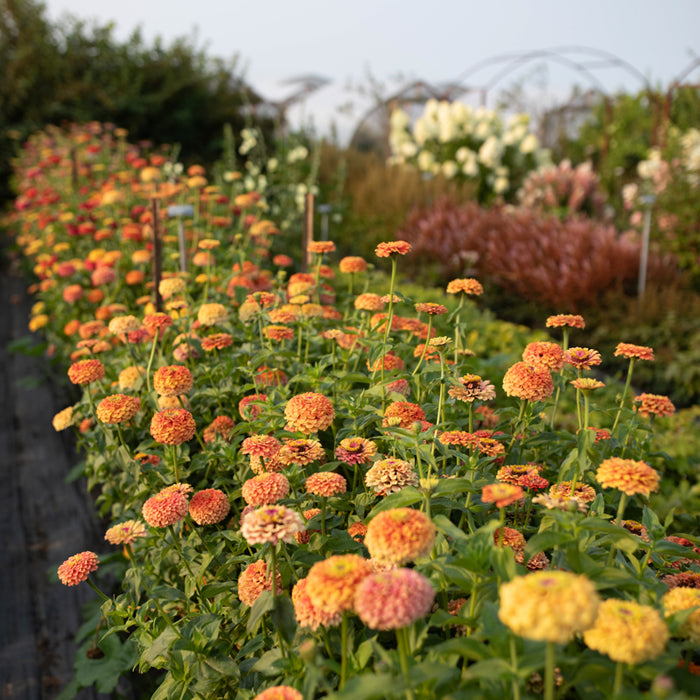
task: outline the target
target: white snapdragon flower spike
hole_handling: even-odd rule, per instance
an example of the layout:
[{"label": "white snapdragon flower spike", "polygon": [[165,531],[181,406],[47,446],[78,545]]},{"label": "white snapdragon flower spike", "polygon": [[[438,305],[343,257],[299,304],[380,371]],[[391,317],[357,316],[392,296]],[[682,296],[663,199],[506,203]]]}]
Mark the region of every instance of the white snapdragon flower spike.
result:
[{"label": "white snapdragon flower spike", "polygon": [[503,145],[500,139],[497,136],[493,135],[488,137],[479,149],[478,160],[484,165],[489,168],[494,168],[500,163],[500,159],[503,152]]},{"label": "white snapdragon flower spike", "polygon": [[403,110],[399,108],[393,110],[390,116],[390,126],[392,130],[400,131],[407,129],[410,125],[410,119],[408,114]]},{"label": "white snapdragon flower spike", "polygon": [[440,169],[443,175],[448,179],[454,178],[459,171],[459,165],[454,161],[450,160],[443,163]]},{"label": "white snapdragon flower spike", "polygon": [[520,152],[524,154],[530,154],[535,152],[539,147],[539,141],[536,135],[531,133],[527,133],[524,137],[520,143]]},{"label": "white snapdragon flower spike", "polygon": [[417,162],[419,169],[423,171],[430,172],[435,162],[433,154],[428,151],[421,151],[418,155]]}]

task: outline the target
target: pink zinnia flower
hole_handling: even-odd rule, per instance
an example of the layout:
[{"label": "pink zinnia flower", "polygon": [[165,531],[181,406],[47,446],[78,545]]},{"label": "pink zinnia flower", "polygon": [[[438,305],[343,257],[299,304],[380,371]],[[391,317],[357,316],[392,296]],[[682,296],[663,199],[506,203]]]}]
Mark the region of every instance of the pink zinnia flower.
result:
[{"label": "pink zinnia flower", "polygon": [[311,494],[324,497],[330,497],[342,494],[347,491],[347,483],[345,479],[342,475],[332,472],[318,472],[308,477],[305,482],[306,491]]},{"label": "pink zinnia flower", "polygon": [[71,586],[76,585],[86,580],[90,573],[98,570],[99,560],[97,555],[90,551],[85,551],[72,556],[61,564],[58,568],[58,576],[60,580],[64,585]]},{"label": "pink zinnia flower", "polygon": [[400,568],[371,574],[362,581],[357,588],[354,601],[355,610],[363,623],[372,629],[387,630],[403,628],[428,614],[433,604],[435,592],[429,580],[415,570]]},{"label": "pink zinnia flower", "polygon": [[215,489],[206,489],[197,492],[193,495],[189,503],[189,514],[197,525],[206,525],[218,523],[224,519],[230,510],[230,506],[228,498],[221,490]]},{"label": "pink zinnia flower", "polygon": [[188,503],[187,494],[192,491],[192,486],[178,483],[167,487],[154,496],[146,500],[142,508],[142,514],[147,523],[153,527],[164,528],[175,524],[183,519],[188,511]]},{"label": "pink zinnia flower", "polygon": [[276,472],[267,472],[255,476],[245,481],[242,488],[242,497],[248,505],[259,506],[273,504],[286,497],[289,493],[290,484],[287,478],[284,474]]},{"label": "pink zinnia flower", "polygon": [[302,517],[294,511],[283,506],[263,506],[244,515],[241,526],[241,533],[249,544],[259,544],[270,543],[275,545],[280,541],[292,543],[296,533],[305,529]]}]

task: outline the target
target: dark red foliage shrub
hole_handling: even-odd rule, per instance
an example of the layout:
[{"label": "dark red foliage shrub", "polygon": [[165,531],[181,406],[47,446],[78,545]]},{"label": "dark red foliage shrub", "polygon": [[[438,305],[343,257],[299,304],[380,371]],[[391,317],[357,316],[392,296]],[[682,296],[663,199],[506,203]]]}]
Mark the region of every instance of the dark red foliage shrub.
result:
[{"label": "dark red foliage shrub", "polygon": [[[602,294],[616,289],[635,288],[639,267],[640,241],[631,234],[621,234],[613,227],[584,218],[562,220],[521,208],[498,207],[484,210],[474,203],[460,205],[443,197],[432,206],[414,208],[396,236],[413,244],[413,253],[401,265],[415,265],[413,272],[420,272],[420,266],[436,266],[443,283],[468,273],[475,275],[483,282],[498,286],[510,293],[563,311],[573,311],[596,302]],[[652,252],[649,257],[648,280],[659,284],[673,279],[676,269],[673,259]]]}]

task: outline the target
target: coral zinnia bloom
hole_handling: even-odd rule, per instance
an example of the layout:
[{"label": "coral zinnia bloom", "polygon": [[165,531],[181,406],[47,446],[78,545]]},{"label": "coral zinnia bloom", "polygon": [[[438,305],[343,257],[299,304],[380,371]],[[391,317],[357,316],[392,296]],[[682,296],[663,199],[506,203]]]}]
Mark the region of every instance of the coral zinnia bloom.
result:
[{"label": "coral zinnia bloom", "polygon": [[369,371],[374,372],[381,370],[382,365],[384,369],[389,371],[394,370],[400,370],[405,368],[405,362],[391,351],[376,359],[374,363],[370,364],[370,359],[367,360],[367,367]]},{"label": "coral zinnia bloom", "polygon": [[342,475],[332,472],[318,472],[308,477],[305,482],[305,486],[307,493],[323,497],[330,497],[342,494],[347,491],[347,483],[345,479]]},{"label": "coral zinnia bloom", "polygon": [[383,511],[376,515],[368,524],[365,539],[365,543],[372,558],[382,563],[401,565],[429,555],[434,542],[436,530],[434,524],[426,514],[414,509],[403,507]]},{"label": "coral zinnia bloom", "polygon": [[220,490],[211,488],[199,491],[194,494],[189,503],[189,513],[195,523],[199,525],[204,525],[215,524],[222,521],[227,515],[230,509],[228,497]]},{"label": "coral zinnia bloom", "polygon": [[561,370],[564,364],[564,352],[560,345],[556,343],[544,341],[536,341],[528,344],[525,348],[522,354],[523,361],[534,366],[544,367],[552,371],[557,371]]},{"label": "coral zinnia bloom", "polygon": [[253,382],[257,387],[274,386],[274,385],[283,386],[287,384],[288,378],[286,374],[280,369],[272,369],[262,366],[256,370],[256,374],[253,378]]},{"label": "coral zinnia bloom", "polygon": [[608,656],[614,661],[629,664],[637,664],[652,660],[660,655],[664,650],[669,638],[669,630],[659,612],[653,607],[626,600],[608,599],[600,604],[594,626],[583,632],[583,639],[588,647]]},{"label": "coral zinnia bloom", "polygon": [[280,540],[289,543],[294,542],[294,535],[306,529],[302,518],[296,511],[284,506],[277,506],[273,505],[263,507],[247,513],[243,518],[241,526],[241,533],[249,544],[260,544],[269,543],[276,545]]},{"label": "coral zinnia bloom", "polygon": [[494,533],[494,545],[501,547],[508,547],[517,552],[521,552],[525,549],[526,541],[521,532],[513,528],[507,527],[497,528]]},{"label": "coral zinnia bloom", "polygon": [[405,255],[412,249],[412,245],[406,241],[400,240],[395,240],[397,241],[382,242],[377,245],[375,249],[375,254],[379,257],[389,257],[395,255]]},{"label": "coral zinnia bloom", "polygon": [[161,367],[156,371],[153,377],[153,387],[160,396],[176,396],[189,393],[193,385],[193,378],[191,372],[187,367],[180,365],[171,365]]},{"label": "coral zinnia bloom", "polygon": [[554,387],[552,378],[548,369],[531,365],[524,362],[517,362],[507,370],[503,380],[503,389],[507,395],[529,401],[543,401],[553,393]]},{"label": "coral zinnia bloom", "polygon": [[553,497],[559,497],[567,499],[574,499],[584,503],[589,503],[595,500],[597,494],[591,486],[578,482],[575,487],[572,494],[572,481],[563,481],[552,485],[549,490],[549,495]]},{"label": "coral zinnia bloom", "polygon": [[429,580],[423,575],[412,569],[399,568],[375,573],[368,576],[361,582],[356,591],[354,607],[362,622],[372,629],[381,630],[399,629],[407,626],[428,614],[434,602],[435,592]]},{"label": "coral zinnia bloom", "polygon": [[243,440],[240,450],[242,454],[251,455],[268,459],[272,457],[279,451],[281,444],[278,439],[271,435],[261,435],[253,435]]},{"label": "coral zinnia bloom", "polygon": [[522,477],[534,474],[538,475],[542,469],[542,467],[534,464],[522,464],[520,465],[507,465],[500,468],[496,475],[496,479],[501,482],[519,485]]},{"label": "coral zinnia bloom", "polygon": [[217,303],[206,303],[201,306],[198,312],[198,321],[203,326],[214,326],[225,322],[227,318],[227,311],[223,304]]},{"label": "coral zinnia bloom", "polygon": [[368,560],[355,554],[333,555],[312,565],[306,578],[306,592],[315,608],[327,614],[333,615],[352,609],[356,589],[361,582],[371,571]]},{"label": "coral zinnia bloom", "polygon": [[336,248],[335,243],[331,241],[310,241],[307,246],[307,251],[312,253],[319,254],[323,254],[333,252],[337,249]]},{"label": "coral zinnia bloom", "polygon": [[302,466],[318,461],[323,460],[325,456],[325,452],[320,442],[313,439],[298,439],[296,440],[289,440],[285,442],[277,453],[276,456],[280,463],[286,466],[294,464]]},{"label": "coral zinnia bloom", "polygon": [[615,488],[630,496],[637,494],[647,496],[658,488],[659,480],[658,472],[642,461],[614,457],[603,460],[596,473],[596,478],[603,488]]},{"label": "coral zinnia bloom", "polygon": [[[259,560],[249,565],[239,576],[237,585],[238,597],[244,605],[252,606],[263,591],[272,591],[272,577],[267,571],[267,565],[265,560]],[[275,587],[277,592],[282,591],[282,578],[278,571],[275,578]]]},{"label": "coral zinnia bloom", "polygon": [[413,466],[407,461],[395,458],[388,458],[374,463],[365,476],[365,483],[368,487],[373,488],[376,494],[381,495],[387,495],[398,491],[407,486],[418,486],[418,479]]},{"label": "coral zinnia bloom", "polygon": [[339,625],[342,619],[342,611],[331,612],[327,610],[323,610],[314,605],[307,591],[307,578],[303,578],[296,583],[292,590],[292,601],[295,613],[295,617],[300,627],[309,628],[313,631],[317,630],[319,626],[329,627]]},{"label": "coral zinnia bloom", "polygon": [[226,333],[217,333],[206,337],[202,338],[201,342],[202,350],[207,351],[220,350],[229,347],[233,344],[233,339],[231,335]]},{"label": "coral zinnia bloom", "polygon": [[386,427],[390,425],[397,425],[402,428],[411,429],[416,421],[420,422],[425,420],[425,414],[422,408],[415,403],[407,402],[393,402],[386,408],[383,420],[382,425]]},{"label": "coral zinnia bloom", "polygon": [[482,490],[481,500],[485,503],[493,503],[499,508],[504,508],[521,499],[524,495],[522,487],[514,484],[506,483],[497,483],[484,486]]},{"label": "coral zinnia bloom", "polygon": [[188,511],[188,503],[187,494],[192,491],[192,487],[185,484],[177,483],[163,489],[156,495],[146,500],[142,508],[142,514],[146,522],[153,527],[164,528],[183,520]]},{"label": "coral zinnia bloom", "polygon": [[585,323],[583,317],[579,315],[567,314],[561,314],[550,316],[546,319],[546,327],[563,327],[563,326],[581,329],[585,328]]},{"label": "coral zinnia bloom", "polygon": [[72,556],[61,564],[58,568],[58,576],[60,580],[64,585],[71,586],[76,585],[86,580],[90,573],[98,570],[99,560],[97,555],[90,551],[84,551]]},{"label": "coral zinnia bloom", "polygon": [[279,342],[285,340],[291,340],[294,336],[294,331],[293,329],[283,325],[269,325],[263,328],[264,335],[269,339]]},{"label": "coral zinnia bloom", "polygon": [[320,393],[308,392],[293,397],[288,401],[284,411],[287,422],[286,430],[295,431],[308,435],[328,428],[334,420],[335,414],[333,406],[329,399]]},{"label": "coral zinnia bloom", "polygon": [[277,686],[271,687],[256,695],[252,700],[303,700],[303,697],[301,693],[292,687],[287,685],[279,685]]},{"label": "coral zinnia bloom", "polygon": [[149,334],[154,338],[157,334],[160,339],[161,338],[166,329],[172,326],[173,322],[172,318],[167,313],[158,312],[144,316],[143,326],[148,330]]},{"label": "coral zinnia bloom", "polygon": [[162,444],[173,445],[178,445],[188,441],[194,437],[196,429],[195,421],[192,415],[188,410],[181,408],[169,408],[154,414],[151,421],[150,428],[150,432],[153,438],[158,442]]},{"label": "coral zinnia bloom", "polygon": [[481,295],[483,292],[483,288],[480,282],[472,278],[458,278],[450,281],[447,286],[446,292],[450,294],[457,294],[460,292],[471,295]]},{"label": "coral zinnia bloom", "polygon": [[566,363],[579,370],[588,370],[592,367],[601,364],[602,360],[599,352],[590,348],[576,347],[571,347],[564,354],[564,359]]},{"label": "coral zinnia bloom", "polygon": [[225,442],[230,442],[231,434],[235,426],[233,419],[227,416],[218,416],[203,430],[203,441],[208,444],[214,442],[217,436],[220,436]]},{"label": "coral zinnia bloom", "polygon": [[119,389],[122,391],[129,389],[133,389],[138,381],[145,375],[145,369],[141,366],[128,366],[119,373],[118,380]]},{"label": "coral zinnia bloom", "polygon": [[[678,586],[664,594],[661,600],[665,617],[669,617],[675,613],[681,611],[686,610],[693,607],[700,606],[700,589]],[[678,632],[679,636],[690,639],[695,645],[700,644],[700,607],[692,612],[686,620],[681,626]]]},{"label": "coral zinnia bloom", "polygon": [[675,412],[675,407],[671,400],[666,396],[646,393],[642,393],[633,400],[640,405],[634,407],[643,417],[656,416],[672,416]]},{"label": "coral zinnia bloom", "polygon": [[447,313],[447,308],[443,305],[437,303],[427,302],[420,302],[415,304],[416,311],[426,313],[429,315],[443,315]]},{"label": "coral zinnia bloom", "polygon": [[597,389],[602,388],[606,385],[603,382],[589,377],[585,377],[583,378],[578,378],[570,382],[572,386],[582,391],[591,391]]},{"label": "coral zinnia bloom", "polygon": [[253,477],[245,481],[242,487],[242,496],[248,505],[258,506],[273,504],[286,497],[289,493],[290,486],[287,477],[283,474],[276,472],[271,473],[263,473]]},{"label": "coral zinnia bloom", "polygon": [[239,402],[238,409],[241,416],[244,420],[251,421],[258,417],[264,409],[264,405],[268,398],[266,394],[257,393],[242,398]]},{"label": "coral zinnia bloom", "polygon": [[142,522],[135,520],[129,520],[110,527],[105,533],[105,538],[110,544],[117,545],[124,545],[131,544],[139,538],[145,537],[147,533],[145,526]]},{"label": "coral zinnia bloom", "polygon": [[637,359],[649,361],[654,361],[654,351],[651,347],[635,345],[634,344],[621,342],[617,346],[613,356],[621,356],[630,359]]},{"label": "coral zinnia bloom", "polygon": [[662,577],[662,581],[671,589],[678,587],[682,587],[700,589],[700,573],[688,571],[675,574],[668,574]]},{"label": "coral zinnia bloom", "polygon": [[367,263],[362,257],[356,256],[346,256],[339,261],[339,268],[340,272],[348,274],[363,272],[367,270]]},{"label": "coral zinnia bloom", "polygon": [[96,359],[88,359],[75,362],[68,368],[68,376],[72,383],[80,385],[85,385],[101,379],[105,376],[105,368],[101,361]]},{"label": "coral zinnia bloom", "polygon": [[122,394],[114,394],[106,397],[100,401],[96,408],[97,418],[104,423],[111,424],[117,424],[126,422],[132,419],[138,411],[140,406],[140,400],[136,397],[132,397]]},{"label": "coral zinnia bloom", "polygon": [[369,463],[377,451],[377,446],[373,441],[360,437],[344,438],[339,444],[335,451],[336,458],[340,461],[350,465],[365,464]]},{"label": "coral zinnia bloom", "polygon": [[134,315],[125,315],[121,316],[116,316],[110,320],[108,328],[109,332],[115,335],[119,335],[131,333],[139,330],[143,327],[141,323]]},{"label": "coral zinnia bloom", "polygon": [[600,602],[593,583],[585,576],[563,571],[540,571],[524,576],[520,576],[500,586],[499,594],[501,603],[498,618],[515,633],[527,639],[565,644],[575,635],[588,629],[594,624]]}]

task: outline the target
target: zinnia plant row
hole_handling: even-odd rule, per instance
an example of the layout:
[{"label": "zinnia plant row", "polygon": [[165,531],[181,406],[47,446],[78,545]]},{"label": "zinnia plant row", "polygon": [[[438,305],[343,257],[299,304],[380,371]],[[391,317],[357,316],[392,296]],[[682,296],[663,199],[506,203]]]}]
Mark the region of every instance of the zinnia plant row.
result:
[{"label": "zinnia plant row", "polygon": [[[85,628],[75,677],[62,699],[93,682],[109,693],[122,675],[136,669],[153,698],[523,698],[694,697],[700,692],[693,655],[700,638],[700,583],[696,513],[665,507],[664,495],[674,488],[673,464],[654,448],[654,424],[675,411],[668,397],[633,392],[634,364],[656,361],[652,349],[621,338],[615,354],[630,360],[624,382],[615,386],[604,374],[606,358],[585,345],[585,319],[564,313],[546,319],[552,335],[487,356],[477,304],[483,287],[476,279],[451,280],[443,303],[407,298],[401,291],[401,263],[412,247],[401,239],[379,243],[373,261],[354,256],[336,260],[332,241],[311,241],[309,271],[296,272],[284,238],[265,214],[266,192],[248,191],[235,172],[213,184],[199,167],[179,175],[165,152],[150,154],[107,125],[91,126],[39,134],[27,144],[17,165],[18,198],[5,223],[37,278],[31,289],[38,297],[29,326],[42,332],[70,381],[65,408],[53,418],[55,430],[74,429],[84,458],[73,475],[85,477],[106,526],[104,547],[76,554],[57,568],[63,585],[92,585],[99,595]],[[372,268],[388,262],[389,276],[374,279]]]}]

